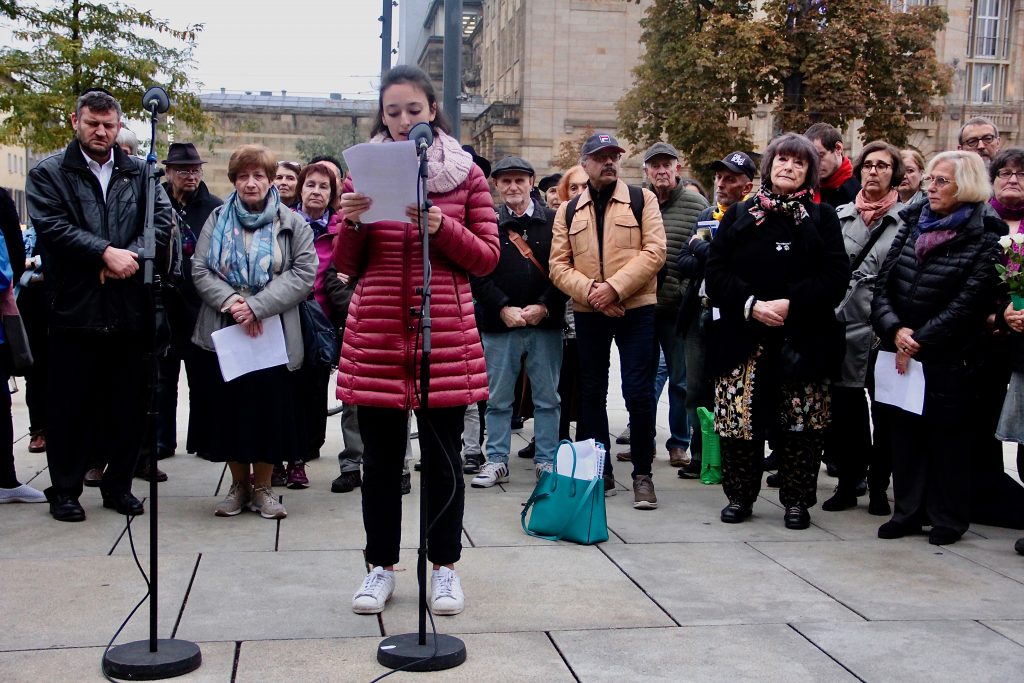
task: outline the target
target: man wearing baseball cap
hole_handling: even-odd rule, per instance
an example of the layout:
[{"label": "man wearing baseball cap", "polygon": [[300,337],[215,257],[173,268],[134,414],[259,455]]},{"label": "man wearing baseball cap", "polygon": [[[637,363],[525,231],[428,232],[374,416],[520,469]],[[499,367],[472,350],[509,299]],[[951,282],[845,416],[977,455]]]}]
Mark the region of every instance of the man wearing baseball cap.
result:
[{"label": "man wearing baseball cap", "polygon": [[[690,427],[685,409],[686,393],[685,353],[682,339],[677,333],[677,315],[686,283],[680,274],[677,262],[681,248],[691,237],[698,216],[708,205],[698,193],[688,192],[680,180],[681,165],[678,151],[667,142],[656,142],[644,152],[644,170],[649,188],[657,195],[666,235],[666,261],[658,288],[655,316],[655,336],[665,362],[665,373],[657,373],[654,387],[656,403],[659,399],[663,387],[668,384],[670,434],[666,446],[672,467],[684,467],[689,464]],[[616,455],[618,460],[631,460],[633,450]]]},{"label": "man wearing baseball cap", "polygon": [[[619,350],[623,392],[631,427],[634,509],[655,509],[658,503],[651,475],[655,444],[654,357],[654,323],[657,298],[657,274],[665,261],[665,231],[656,195],[648,190],[629,186],[618,177],[620,155],[625,151],[609,133],[595,133],[583,144],[580,162],[588,176],[588,186],[580,195],[560,206],[554,222],[550,263],[552,282],[572,298],[580,363],[583,428],[577,439],[593,438],[608,447],[610,443],[608,419],[606,408],[610,349],[613,338]],[[607,496],[614,491],[611,460],[606,457],[605,486]]]},{"label": "man wearing baseball cap", "polygon": [[531,164],[520,157],[508,156],[495,163],[491,176],[502,201],[497,210],[498,233],[501,249],[497,266],[488,276],[471,277],[477,326],[481,334],[487,369],[489,395],[485,416],[488,434],[485,446],[487,459],[471,482],[472,487],[485,488],[509,481],[508,463],[511,445],[511,420],[517,378],[523,365],[531,388],[535,426],[535,471],[538,478],[543,471],[549,471],[559,440],[560,401],[557,389],[562,358],[562,329],[566,298],[552,283],[547,273],[554,211],[531,197],[535,172]]}]

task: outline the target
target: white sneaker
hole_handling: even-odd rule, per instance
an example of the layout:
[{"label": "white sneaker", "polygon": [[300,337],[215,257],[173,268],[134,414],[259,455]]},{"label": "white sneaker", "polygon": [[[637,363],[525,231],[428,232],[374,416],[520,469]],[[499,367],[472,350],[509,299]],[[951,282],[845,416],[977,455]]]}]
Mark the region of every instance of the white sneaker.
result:
[{"label": "white sneaker", "polygon": [[395,586],[395,574],[393,570],[386,570],[381,567],[374,567],[372,571],[368,574],[353,597],[352,606],[353,611],[358,614],[376,614],[383,611],[387,602],[391,599]]},{"label": "white sneaker", "polygon": [[41,503],[46,502],[46,498],[43,493],[25,484],[22,484],[14,488],[0,488],[0,504],[11,503]]},{"label": "white sneaker", "polygon": [[475,476],[471,482],[471,487],[482,488],[488,488],[500,483],[504,483],[509,481],[509,473],[507,465],[504,463],[487,461],[482,465],[479,473]]},{"label": "white sneaker", "polygon": [[539,481],[543,473],[553,473],[553,467],[552,463],[548,462],[538,463],[535,466],[535,472],[537,480]]},{"label": "white sneaker", "polygon": [[432,572],[431,611],[436,615],[455,615],[461,613],[464,609],[465,604],[464,595],[459,577],[455,571],[443,566]]}]

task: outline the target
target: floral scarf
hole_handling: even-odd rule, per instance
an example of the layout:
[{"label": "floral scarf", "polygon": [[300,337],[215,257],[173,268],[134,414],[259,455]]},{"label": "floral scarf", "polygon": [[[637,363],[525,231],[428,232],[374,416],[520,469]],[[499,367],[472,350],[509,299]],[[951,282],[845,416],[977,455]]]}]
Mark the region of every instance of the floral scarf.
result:
[{"label": "floral scarf", "polygon": [[[227,199],[211,234],[210,250],[207,256],[207,263],[226,282],[237,290],[245,288],[254,293],[263,289],[270,280],[273,263],[273,225],[281,202],[277,188],[271,184],[265,207],[261,213],[250,213],[238,198],[237,192],[232,192]],[[252,239],[248,251],[245,246],[245,231],[252,232]]]},{"label": "floral scarf", "polygon": [[780,195],[769,190],[766,185],[762,185],[753,198],[753,204],[748,211],[755,218],[755,225],[760,225],[764,222],[767,212],[774,212],[790,216],[798,225],[810,216],[802,202],[811,195],[811,191],[807,188],[791,194]]},{"label": "floral scarf", "polygon": [[940,216],[932,212],[929,205],[924,205],[914,232],[916,236],[915,253],[919,264],[923,262],[929,253],[953,239],[973,213],[977,204],[969,203],[962,206],[946,216]]}]

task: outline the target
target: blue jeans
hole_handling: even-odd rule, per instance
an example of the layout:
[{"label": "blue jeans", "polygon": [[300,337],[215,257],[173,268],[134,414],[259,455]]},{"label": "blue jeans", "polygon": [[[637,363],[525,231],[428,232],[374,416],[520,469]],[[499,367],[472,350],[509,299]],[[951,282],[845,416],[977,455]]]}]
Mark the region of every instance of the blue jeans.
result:
[{"label": "blue jeans", "polygon": [[676,316],[670,315],[656,316],[654,326],[656,338],[656,346],[660,348],[665,370],[663,374],[660,362],[655,383],[655,403],[659,400],[664,386],[668,383],[669,393],[669,423],[670,435],[665,448],[688,448],[690,443],[690,426],[685,406],[687,393],[685,345],[684,340],[676,331]]},{"label": "blue jeans", "polygon": [[[606,406],[608,389],[611,345],[613,338],[619,351],[622,391],[628,413],[631,432],[632,476],[650,475],[655,445],[655,403],[653,390],[656,365],[652,351],[655,342],[654,329],[654,304],[627,310],[624,317],[615,318],[599,313],[575,312],[575,317],[580,364],[583,434],[577,433],[577,440],[593,438],[609,448],[610,438]],[[606,475],[612,475],[612,461],[606,452]]]},{"label": "blue jeans", "polygon": [[524,358],[526,374],[529,379],[534,407],[534,423],[536,443],[535,464],[552,463],[559,441],[560,398],[557,391],[562,357],[562,345],[561,330],[526,327],[499,333],[481,333],[487,369],[489,394],[485,417],[488,432],[486,442],[486,456],[488,461],[508,463],[511,444],[511,421],[516,381]]}]

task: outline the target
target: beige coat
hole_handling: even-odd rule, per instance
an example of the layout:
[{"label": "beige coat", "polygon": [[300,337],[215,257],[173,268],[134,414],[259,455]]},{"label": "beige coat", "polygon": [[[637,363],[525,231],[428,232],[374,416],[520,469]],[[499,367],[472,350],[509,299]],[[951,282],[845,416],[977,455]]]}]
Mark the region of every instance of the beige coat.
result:
[{"label": "beige coat", "polygon": [[603,264],[599,253],[595,211],[588,188],[580,195],[571,226],[565,226],[566,202],[559,207],[554,222],[549,264],[551,281],[572,298],[574,311],[587,312],[595,311],[586,301],[593,282],[607,282],[615,289],[623,306],[628,309],[656,304],[657,274],[666,260],[666,236],[657,196],[645,189],[642,225],[638,225],[630,207],[628,186],[619,179],[605,212],[603,238]]},{"label": "beige coat", "polygon": [[214,351],[211,333],[236,323],[226,312],[239,295],[243,295],[256,317],[261,320],[280,313],[285,337],[289,370],[298,370],[303,363],[304,347],[297,305],[307,298],[312,290],[318,262],[314,247],[312,230],[300,216],[282,205],[274,222],[273,233],[275,247],[272,278],[265,288],[254,295],[237,291],[221,278],[207,263],[211,233],[224,207],[219,207],[211,213],[198,238],[192,264],[193,282],[203,302],[192,338],[193,343],[206,350]]}]

